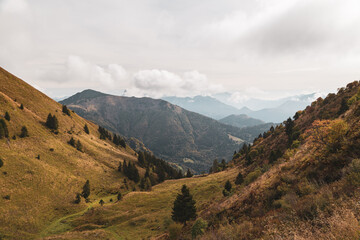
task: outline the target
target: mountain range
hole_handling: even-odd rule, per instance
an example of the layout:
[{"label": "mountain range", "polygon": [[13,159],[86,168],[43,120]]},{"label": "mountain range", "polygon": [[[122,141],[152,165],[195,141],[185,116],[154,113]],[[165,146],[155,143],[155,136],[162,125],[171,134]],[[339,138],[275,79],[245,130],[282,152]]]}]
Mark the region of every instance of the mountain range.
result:
[{"label": "mountain range", "polygon": [[197,172],[207,172],[215,158],[230,160],[234,151],[238,149],[241,143],[245,141],[251,141],[261,132],[257,132],[255,136],[250,136],[242,132],[239,128],[221,123],[213,119],[184,109],[163,100],[147,98],[126,97],[110,95],[90,90],[86,90],[60,102],[66,105],[81,116],[109,129],[126,137],[134,137],[138,139],[156,155],[168,161],[175,163],[184,168],[189,168]]}]

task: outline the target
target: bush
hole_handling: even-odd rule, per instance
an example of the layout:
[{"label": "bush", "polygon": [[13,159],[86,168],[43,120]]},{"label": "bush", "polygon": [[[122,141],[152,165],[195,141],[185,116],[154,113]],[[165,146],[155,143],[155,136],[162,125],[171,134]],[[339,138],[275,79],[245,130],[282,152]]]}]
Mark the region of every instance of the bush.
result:
[{"label": "bush", "polygon": [[79,204],[81,201],[81,195],[82,194],[78,193],[77,192],[76,197],[74,201],[75,204]]},{"label": "bush", "polygon": [[169,234],[169,238],[172,240],[180,239],[179,238],[182,232],[182,225],[177,223],[173,223],[171,224],[170,224],[168,228]]},{"label": "bush", "polygon": [[354,187],[360,187],[360,159],[353,159],[349,166],[348,173],[346,177],[348,184]]},{"label": "bush", "polygon": [[199,218],[199,220],[198,218],[192,227],[191,231],[192,237],[193,238],[195,238],[201,235],[203,235],[208,225],[208,223],[204,220],[201,218]]},{"label": "bush", "polygon": [[257,179],[258,177],[262,175],[262,173],[260,169],[256,169],[255,171],[251,172],[245,177],[244,181],[245,185],[247,185],[251,183]]},{"label": "bush", "polygon": [[29,136],[28,131],[26,127],[27,126],[23,126],[21,130],[20,138],[24,138]]}]

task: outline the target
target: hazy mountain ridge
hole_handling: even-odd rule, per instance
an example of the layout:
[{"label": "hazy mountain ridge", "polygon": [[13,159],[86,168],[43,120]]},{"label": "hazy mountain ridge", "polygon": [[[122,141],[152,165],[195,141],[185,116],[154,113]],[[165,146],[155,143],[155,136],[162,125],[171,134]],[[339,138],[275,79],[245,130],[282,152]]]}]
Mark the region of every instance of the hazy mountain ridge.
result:
[{"label": "hazy mountain ridge", "polygon": [[[162,100],[147,98],[126,97],[107,95],[102,95],[91,90],[87,90],[77,94],[73,97],[60,102],[67,105],[80,115],[127,137],[134,137],[140,140],[152,151],[157,155],[167,160],[193,169],[199,171],[208,171],[213,159],[229,159],[232,155],[233,151],[239,148],[239,144],[230,139],[228,134],[245,140],[250,141],[255,137],[243,134],[239,128],[220,123],[213,119],[186,110]],[[182,161],[185,159],[192,159],[194,163]],[[92,96],[88,100],[87,96]]]},{"label": "hazy mountain ridge", "polygon": [[241,128],[246,127],[250,127],[258,125],[265,124],[265,122],[261,120],[253,118],[250,117],[245,114],[241,114],[237,115],[233,114],[219,120],[219,122]]}]

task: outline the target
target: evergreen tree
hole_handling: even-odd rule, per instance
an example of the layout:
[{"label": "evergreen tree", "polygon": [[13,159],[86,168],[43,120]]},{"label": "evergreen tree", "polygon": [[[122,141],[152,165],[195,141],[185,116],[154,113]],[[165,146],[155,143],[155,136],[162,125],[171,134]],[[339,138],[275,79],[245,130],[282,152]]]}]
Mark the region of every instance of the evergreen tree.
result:
[{"label": "evergreen tree", "polygon": [[62,112],[67,115],[70,116],[70,111],[65,104],[64,106],[63,104],[62,108]]},{"label": "evergreen tree", "polygon": [[219,171],[219,164],[217,159],[216,158],[213,162],[212,168],[211,166],[209,173],[210,172],[211,173],[215,173]]},{"label": "evergreen tree", "polygon": [[27,126],[23,126],[21,129],[21,131],[20,138],[24,138],[29,136],[28,131],[26,127]]},{"label": "evergreen tree", "polygon": [[102,198],[99,202],[100,205],[103,206],[104,202]]},{"label": "evergreen tree", "polygon": [[338,115],[340,115],[346,112],[349,108],[348,103],[347,105],[347,100],[346,98],[342,98],[340,108],[338,112]]},{"label": "evergreen tree", "polygon": [[138,162],[140,166],[144,166],[145,160],[143,152],[139,152],[138,157]]},{"label": "evergreen tree", "polygon": [[0,168],[4,165],[3,161],[0,157]]},{"label": "evergreen tree", "polygon": [[136,164],[133,164],[132,169],[133,174],[133,178],[132,180],[136,183],[138,183],[140,179],[140,176],[138,170],[135,165]]},{"label": "evergreen tree", "polygon": [[183,185],[181,190],[181,194],[178,194],[174,202],[174,206],[172,209],[172,218],[175,222],[179,222],[184,224],[186,226],[186,222],[192,219],[195,219],[197,215],[196,212],[196,205],[195,207],[196,202],[195,201],[190,193],[189,188],[188,189],[186,185]]},{"label": "evergreen tree", "polygon": [[117,200],[120,201],[122,198],[122,194],[119,192],[117,196]]},{"label": "evergreen tree", "polygon": [[58,129],[58,125],[59,126],[57,117],[55,115],[51,115],[51,114],[50,112],[47,118],[46,125],[49,129],[56,130]]},{"label": "evergreen tree", "polygon": [[76,149],[81,152],[83,152],[83,147],[79,139],[76,143]]},{"label": "evergreen tree", "polygon": [[125,140],[121,138],[119,143],[121,147],[122,146],[124,148],[126,148],[126,144]]},{"label": "evergreen tree", "polygon": [[121,172],[122,172],[122,166],[121,162],[119,162],[118,171]]},{"label": "evergreen tree", "polygon": [[220,166],[221,170],[225,170],[227,166],[225,159],[222,159]]},{"label": "evergreen tree", "polygon": [[75,143],[76,143],[73,137],[72,136],[68,143],[72,146],[75,147]]},{"label": "evergreen tree", "polygon": [[152,185],[151,181],[149,177],[146,177],[145,180],[145,185],[144,189],[147,191],[151,190],[152,189]]},{"label": "evergreen tree", "polygon": [[228,179],[226,183],[225,182],[225,187],[224,187],[229,193],[231,191],[232,187],[232,185],[230,181]]},{"label": "evergreen tree", "polygon": [[84,130],[86,134],[89,134],[89,132],[90,134],[89,129],[87,124],[84,125]]},{"label": "evergreen tree", "polygon": [[239,172],[236,178],[235,183],[237,185],[241,185],[243,183],[244,179],[242,174],[240,173],[242,172]]},{"label": "evergreen tree", "polygon": [[9,134],[6,122],[2,119],[0,119],[0,139],[9,137]]},{"label": "evergreen tree", "polygon": [[193,175],[190,170],[189,167],[186,174],[187,179],[188,178],[191,178]]},{"label": "evergreen tree", "polygon": [[77,193],[76,196],[74,203],[77,204],[79,204],[81,201],[81,194],[79,193]]},{"label": "evergreen tree", "polygon": [[7,121],[11,121],[9,120],[11,119],[9,113],[7,111],[5,114],[5,118]]},{"label": "evergreen tree", "polygon": [[86,200],[90,195],[90,185],[89,180],[87,180],[83,187],[82,195]]},{"label": "evergreen tree", "polygon": [[23,110],[24,108],[24,107],[22,103],[21,102],[20,109]]}]

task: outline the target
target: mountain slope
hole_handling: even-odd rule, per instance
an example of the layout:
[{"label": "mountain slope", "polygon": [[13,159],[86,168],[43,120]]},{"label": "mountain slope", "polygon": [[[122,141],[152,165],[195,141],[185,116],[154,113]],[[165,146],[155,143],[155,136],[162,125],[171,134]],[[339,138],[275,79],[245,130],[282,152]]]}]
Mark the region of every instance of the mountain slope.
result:
[{"label": "mountain slope", "polygon": [[181,107],[187,110],[198,113],[202,115],[207,116],[213,118],[217,120],[223,118],[232,114],[238,114],[241,112],[236,108],[221,102],[214,98],[207,96],[196,96],[192,98],[188,97],[184,98],[178,97],[167,97],[163,98],[164,100]]},{"label": "mountain slope", "polygon": [[167,160],[192,169],[198,172],[207,171],[215,158],[224,159],[228,159],[232,154],[234,150],[239,148],[239,143],[232,140],[231,136],[246,140],[250,137],[243,138],[240,129],[229,125],[222,124],[210,118],[186,110],[162,100],[147,98],[124,97],[108,95],[91,98],[86,97],[89,95],[97,95],[97,93],[91,90],[87,90],[61,102],[67,105],[77,113],[85,118],[93,121],[125,136],[130,137],[134,137],[140,140],[152,151],[157,155]]},{"label": "mountain slope", "polygon": [[263,121],[258,119],[252,118],[244,114],[235,115],[233,114],[219,120],[219,122],[237,127],[241,128],[245,127],[249,127],[258,125],[266,123]]},{"label": "mountain slope", "polygon": [[[10,138],[0,138],[0,158],[4,165],[0,167],[0,239],[35,239],[55,220],[72,213],[82,211],[99,198],[103,196],[120,192],[124,193],[128,191],[123,181],[125,178],[123,174],[117,171],[119,162],[137,162],[137,154],[129,147],[117,147],[112,142],[99,139],[98,126],[86,120],[71,112],[69,116],[63,113],[61,105],[14,76],[0,68],[0,120],[6,122]],[[74,204],[76,193],[81,193],[86,180],[90,180],[90,203],[85,203],[83,198],[79,204]],[[59,127],[57,131],[52,131],[45,126],[45,122],[49,113],[54,114],[58,120]],[[81,152],[67,143],[72,137],[82,145]],[[25,126],[28,131],[28,137],[20,138],[21,129]],[[134,183],[128,179],[127,184],[128,188],[136,187]],[[10,113],[10,121],[2,119],[6,112]],[[89,135],[84,132],[85,123],[89,129]],[[146,170],[138,167],[141,177]]]}]

